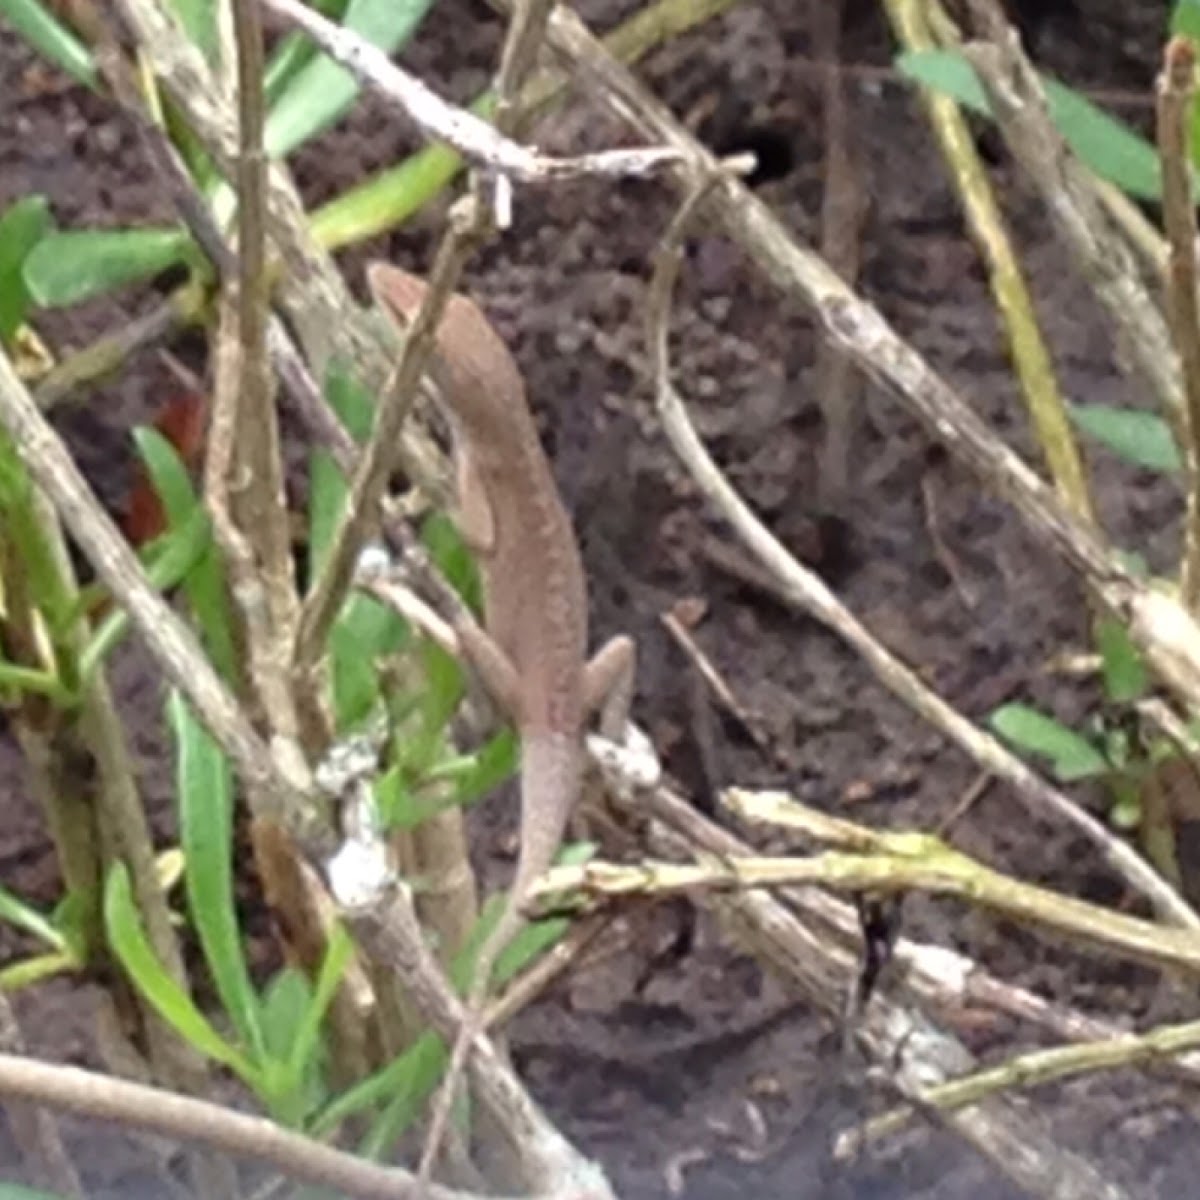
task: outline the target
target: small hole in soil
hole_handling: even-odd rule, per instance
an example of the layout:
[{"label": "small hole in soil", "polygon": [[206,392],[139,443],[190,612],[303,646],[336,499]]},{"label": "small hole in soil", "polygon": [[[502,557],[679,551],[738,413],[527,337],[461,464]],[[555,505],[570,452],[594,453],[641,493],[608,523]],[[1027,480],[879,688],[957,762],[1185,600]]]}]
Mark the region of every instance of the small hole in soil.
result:
[{"label": "small hole in soil", "polygon": [[189,268],[184,264],[176,264],[165,269],[153,278],[152,286],[159,294],[168,295],[187,282]]},{"label": "small hole in soil", "polygon": [[981,122],[972,122],[975,139],[978,151],[985,164],[992,167],[999,167],[1007,161],[1007,152],[1002,138],[998,131],[991,125],[986,125]]},{"label": "small hole in soil", "polygon": [[718,144],[717,151],[721,156],[750,152],[755,155],[757,162],[756,168],[746,179],[747,185],[754,187],[786,177],[795,166],[795,153],[791,133],[784,128],[764,125],[744,128],[722,138]]}]

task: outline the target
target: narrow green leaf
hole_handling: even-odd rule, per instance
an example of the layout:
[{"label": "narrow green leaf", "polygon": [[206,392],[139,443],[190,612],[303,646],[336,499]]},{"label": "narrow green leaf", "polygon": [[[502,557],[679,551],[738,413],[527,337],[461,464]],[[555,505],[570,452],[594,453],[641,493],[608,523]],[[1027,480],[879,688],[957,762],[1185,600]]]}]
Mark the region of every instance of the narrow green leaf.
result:
[{"label": "narrow green leaf", "polygon": [[444,649],[427,639],[423,639],[420,648],[420,655],[424,668],[426,686],[421,698],[422,721],[427,735],[440,737],[466,692],[466,681],[464,671],[460,663]]},{"label": "narrow green leaf", "polygon": [[[492,986],[499,986],[511,979],[562,937],[570,926],[570,919],[564,916],[526,923],[497,957],[492,977]],[[488,898],[462,949],[451,966],[450,977],[461,994],[466,994],[471,984],[476,958],[502,916],[507,899],[506,894],[494,894]],[[556,857],[555,864],[578,865],[587,861],[594,855],[596,847],[592,843],[580,842],[564,846]]]},{"label": "narrow green leaf", "polygon": [[133,898],[128,869],[119,862],[110,870],[105,887],[104,906],[105,926],[110,943],[121,965],[141,992],[159,1014],[192,1046],[203,1054],[233,1070],[252,1086],[258,1075],[247,1059],[217,1033],[188,996],[163,968],[145,935]]},{"label": "narrow green leaf", "polygon": [[13,1183],[9,1183],[0,1181],[0,1200],[65,1200],[60,1194],[38,1190]]},{"label": "narrow green leaf", "polygon": [[69,891],[56,903],[51,918],[53,925],[62,937],[69,953],[78,962],[87,962],[91,948],[92,928],[95,909],[94,899],[90,892],[76,890]]},{"label": "narrow green leaf", "polygon": [[31,195],[17,201],[8,208],[0,219],[0,340],[9,345],[13,336],[25,319],[30,299],[23,275],[23,265],[30,251],[53,225],[47,202],[43,196]]},{"label": "narrow green leaf", "polygon": [[321,1025],[343,976],[353,950],[353,943],[343,926],[338,922],[331,932],[315,987],[292,1044],[287,1070],[298,1085],[312,1065],[320,1044]]},{"label": "narrow green leaf", "polygon": [[[203,635],[204,644],[217,668],[226,679],[233,679],[237,666],[237,654],[223,567],[215,544],[210,536],[208,544],[182,580],[183,588]],[[134,440],[163,508],[169,532],[182,533],[196,514],[204,511],[195,492],[190,475],[174,447],[157,431],[140,428],[134,431]]]},{"label": "narrow green leaf", "polygon": [[1200,0],[1178,0],[1173,9],[1170,24],[1171,33],[1190,37],[1194,39],[1200,40]]},{"label": "narrow green leaf", "polygon": [[176,690],[168,697],[167,714],[175,745],[176,793],[181,841],[185,862],[185,884],[191,915],[218,994],[239,1035],[258,1061],[263,1058],[264,1042],[260,1025],[257,999],[243,954],[233,888],[233,779],[228,761]]},{"label": "narrow green leaf", "polygon": [[396,1141],[417,1119],[427,1098],[431,1095],[445,1068],[448,1053],[442,1040],[432,1035],[425,1035],[419,1039],[401,1060],[405,1069],[398,1073],[395,1089],[385,1095],[388,1102],[358,1146],[358,1153],[363,1157],[377,1161],[383,1158]]},{"label": "narrow green leaf", "polygon": [[[149,580],[156,589],[163,591],[175,588],[200,564],[212,545],[210,524],[206,513],[198,506],[178,531],[169,531],[141,550],[138,555],[144,562]],[[93,634],[80,657],[80,674],[86,683],[131,627],[127,610],[118,609],[107,617]]]},{"label": "narrow green leaf", "polygon": [[289,1128],[303,1129],[307,1116],[323,1104],[326,1098],[315,1053],[299,1070],[292,1070],[291,1062],[297,1034],[312,1003],[313,990],[304,971],[288,967],[277,973],[266,988],[261,1001],[262,1024],[266,1041],[266,1060],[264,1064],[262,1100],[275,1119]]},{"label": "narrow green leaf", "polygon": [[1109,772],[1109,764],[1101,752],[1088,740],[1054,719],[1027,705],[1014,703],[1001,706],[990,715],[989,723],[999,734],[1018,748],[1050,759],[1055,775],[1063,782],[1104,775]]},{"label": "narrow green leaf", "polygon": [[184,260],[191,250],[192,244],[186,232],[180,229],[146,228],[142,229],[63,231],[49,234],[34,247],[25,261],[24,277],[31,296],[39,306],[50,308],[68,306],[132,283],[147,279]]},{"label": "narrow green leaf", "polygon": [[[346,481],[327,452],[319,451],[312,456],[311,467],[313,478],[310,491],[309,538],[309,584],[319,573],[343,510],[348,489]],[[369,437],[374,417],[374,405],[371,397],[342,362],[333,360],[327,373],[324,390],[327,401],[356,442],[363,443]]]},{"label": "narrow green leaf", "polygon": [[[357,594],[350,596],[330,635],[331,680],[336,727],[343,732],[358,724],[380,699],[376,664],[380,658],[399,649],[408,638],[407,625],[389,609],[370,597]],[[318,575],[343,510],[347,493],[347,483],[327,453],[321,450],[312,456],[310,468],[310,582]],[[326,394],[332,407],[357,441],[368,437],[375,409],[369,395],[347,371],[335,363],[326,380]]]},{"label": "narrow green leaf", "polygon": [[422,524],[421,539],[443,574],[472,610],[478,614],[482,612],[482,584],[477,567],[454,522],[443,513],[432,513]]},{"label": "narrow green leaf", "polygon": [[[398,1108],[389,1121],[389,1129],[399,1122],[400,1131],[413,1121],[423,1102],[432,1092],[443,1070],[448,1055],[443,1041],[434,1034],[425,1034],[398,1057],[333,1100],[314,1122],[311,1131],[315,1137],[325,1138],[347,1120],[385,1102]],[[379,1157],[378,1153],[372,1155],[367,1147],[375,1145],[379,1138],[369,1136],[359,1152],[369,1157]]]},{"label": "narrow green leaf", "polygon": [[463,168],[463,161],[458,152],[436,143],[426,147],[398,164],[360,183],[322,206],[312,215],[311,228],[315,241],[329,251],[358,243],[396,228],[441,195]]},{"label": "narrow green leaf", "polygon": [[[327,128],[346,112],[359,92],[359,87],[351,74],[326,56],[321,54],[292,79],[269,113],[264,136],[267,152],[273,156],[286,156],[311,137]],[[350,0],[342,25],[389,54],[408,40],[430,7],[433,0]]]},{"label": "narrow green leaf", "polygon": [[1110,782],[1112,801],[1108,814],[1110,822],[1115,828],[1127,832],[1135,830],[1141,825],[1144,814],[1139,789],[1131,779],[1114,778]]},{"label": "narrow green leaf", "polygon": [[[1051,118],[1070,148],[1086,166],[1139,199],[1156,200],[1161,194],[1161,179],[1157,155],[1152,145],[1137,135],[1128,125],[1108,115],[1076,91],[1044,76],[1042,80]],[[991,117],[987,96],[973,67],[959,51],[950,50],[904,52],[895,59],[899,72],[926,86],[950,96],[974,112]]]},{"label": "narrow green leaf", "polygon": [[[311,226],[314,238],[328,251],[367,239],[395,228],[442,194],[463,168],[463,161],[457,152],[443,145],[433,144],[360,183],[324,205],[313,215]],[[495,110],[495,95],[486,90],[467,107],[477,116],[490,120]]]},{"label": "narrow green leaf", "polygon": [[519,741],[512,729],[504,729],[495,735],[472,756],[471,768],[459,777],[454,796],[454,803],[463,806],[473,803],[513,776],[517,771],[519,760]]},{"label": "narrow green leaf", "polygon": [[1124,625],[1108,616],[1099,622],[1097,630],[1097,641],[1101,656],[1105,690],[1109,700],[1118,703],[1132,702],[1144,694],[1148,685],[1148,678],[1145,666]]},{"label": "narrow green leaf", "polygon": [[[267,64],[263,82],[264,94],[268,109],[276,103],[293,78],[316,55],[316,48],[309,38],[297,32],[292,32],[280,39]],[[346,0],[311,0],[310,7],[340,24],[346,5]]]},{"label": "narrow green leaf", "polygon": [[181,526],[202,509],[192,483],[191,475],[174,445],[159,431],[151,427],[139,426],[132,431],[132,437],[139,456],[145,466],[156,495],[161,503],[169,527]]},{"label": "narrow green leaf", "polygon": [[312,989],[306,974],[297,967],[284,967],[273,976],[264,990],[260,1004],[266,1052],[269,1058],[283,1062],[288,1057],[304,1013],[311,1002]]},{"label": "narrow green leaf", "polygon": [[78,971],[81,960],[71,952],[65,951],[40,955],[11,963],[0,970],[0,993],[13,993],[23,988],[35,985],[55,976]]},{"label": "narrow green leaf", "polygon": [[1155,147],[1134,132],[1131,127],[1106,113],[1077,91],[1053,80],[1043,79],[1051,117],[1070,148],[1080,160],[1098,175],[1139,199],[1154,200],[1161,196],[1161,169]]},{"label": "narrow green leaf", "polygon": [[200,49],[206,59],[211,61],[215,58],[217,50],[217,32],[215,0],[172,0],[172,5],[184,30],[193,43]]},{"label": "narrow green leaf", "polygon": [[38,0],[0,0],[0,16],[29,42],[36,50],[78,82],[95,89],[98,81],[95,65],[90,53],[83,43]]},{"label": "narrow green leaf", "polygon": [[1155,413],[1100,405],[1071,404],[1069,411],[1073,421],[1085,432],[1122,458],[1140,467],[1166,473],[1173,473],[1182,470],[1182,460],[1171,429],[1164,419]]},{"label": "narrow green leaf", "polygon": [[57,675],[51,672],[10,663],[0,659],[0,688],[46,696],[65,708],[74,702],[74,695]]},{"label": "narrow green leaf", "polygon": [[36,937],[53,950],[60,953],[66,952],[69,948],[65,939],[53,923],[34,908],[3,887],[0,887],[0,918]]}]

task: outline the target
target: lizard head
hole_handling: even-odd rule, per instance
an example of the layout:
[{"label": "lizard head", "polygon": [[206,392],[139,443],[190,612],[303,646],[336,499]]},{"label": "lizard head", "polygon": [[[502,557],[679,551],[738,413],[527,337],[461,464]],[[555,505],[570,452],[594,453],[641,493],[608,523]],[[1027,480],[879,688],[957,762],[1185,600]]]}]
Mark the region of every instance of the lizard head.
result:
[{"label": "lizard head", "polygon": [[[477,305],[464,295],[454,294],[445,305],[437,333],[438,351],[433,373],[455,417],[483,435],[497,419],[507,419],[502,409],[498,411],[495,397],[523,393],[523,383],[513,356]],[[367,267],[368,285],[374,300],[400,329],[407,329],[418,313],[428,291],[426,283],[418,277],[386,262],[374,262]]]}]

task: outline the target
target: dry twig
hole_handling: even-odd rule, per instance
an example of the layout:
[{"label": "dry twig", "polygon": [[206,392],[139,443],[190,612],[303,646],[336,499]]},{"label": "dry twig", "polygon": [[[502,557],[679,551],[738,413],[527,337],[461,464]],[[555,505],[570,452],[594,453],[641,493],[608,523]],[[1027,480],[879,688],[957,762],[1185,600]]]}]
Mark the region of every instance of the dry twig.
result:
[{"label": "dry twig", "polygon": [[1163,215],[1170,248],[1167,276],[1167,297],[1171,328],[1182,371],[1185,404],[1182,411],[1183,449],[1187,473],[1187,498],[1181,578],[1181,600],[1194,616],[1200,608],[1200,307],[1197,302],[1196,244],[1197,228],[1192,184],[1191,147],[1195,65],[1195,51],[1189,38],[1177,37],[1168,44],[1158,85],[1157,136],[1163,183]]},{"label": "dry twig", "polygon": [[[1192,928],[1200,928],[1200,921],[1178,894],[1132,849],[1095,818],[1045,782],[997,740],[981,730],[930,689],[872,636],[817,576],[802,566],[760,521],[714,463],[695,431],[682,400],[670,380],[668,341],[670,302],[681,259],[681,245],[691,214],[706,196],[698,190],[677,216],[662,242],[648,301],[647,324],[658,409],[668,439],[706,497],[714,504],[760,561],[773,573],[793,604],[837,633],[860,654],[878,679],[985,768],[1010,783],[1032,812],[1051,811],[1090,839],[1116,873],[1149,899],[1159,913]],[[722,186],[714,173],[710,189]]]},{"label": "dry twig", "polygon": [[[328,54],[407,114],[428,138],[448,143],[478,168],[495,175],[506,175],[527,183],[550,183],[589,175],[613,178],[644,175],[678,159],[678,152],[660,147],[604,151],[563,160],[545,157],[501,135],[494,126],[466,110],[444,102],[425,85],[393,63],[387,55],[348,29],[333,24],[296,0],[262,0],[270,8],[307,32]],[[527,59],[510,58],[503,61],[498,83],[502,86],[519,70],[521,78],[532,62],[532,55]],[[550,5],[538,1],[543,11],[533,24],[539,31]],[[525,44],[523,31],[516,44]],[[540,36],[531,41],[535,51]]]},{"label": "dry twig", "polygon": [[217,1105],[70,1066],[52,1065],[0,1052],[0,1095],[21,1099],[85,1117],[106,1121],[210,1147],[220,1152],[266,1162],[295,1180],[339,1189],[355,1197],[388,1200],[477,1200],[472,1194],[431,1185],[427,1193],[419,1192],[413,1175],[399,1168],[383,1167],[326,1146],[260,1117],[243,1114]]}]

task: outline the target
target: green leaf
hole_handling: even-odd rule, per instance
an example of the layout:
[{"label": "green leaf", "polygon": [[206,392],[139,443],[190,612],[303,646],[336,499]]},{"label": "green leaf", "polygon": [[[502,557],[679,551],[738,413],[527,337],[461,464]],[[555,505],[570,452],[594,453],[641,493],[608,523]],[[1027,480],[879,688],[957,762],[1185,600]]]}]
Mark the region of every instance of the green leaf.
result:
[{"label": "green leaf", "polygon": [[217,32],[215,0],[172,0],[172,5],[184,30],[193,43],[199,48],[206,58],[211,61],[215,58],[217,50]]},{"label": "green leaf", "polygon": [[443,648],[427,639],[422,639],[419,652],[424,668],[426,684],[420,703],[423,725],[427,736],[440,738],[466,692],[465,674],[459,662]]},{"label": "green leaf", "polygon": [[1161,169],[1156,151],[1152,144],[1139,136],[1129,126],[1106,113],[1077,91],[1052,80],[1043,79],[1051,117],[1070,148],[1080,160],[1098,175],[1139,199],[1154,200],[1161,196]]},{"label": "green leaf", "polygon": [[[212,544],[208,515],[198,506],[182,526],[157,538],[139,552],[151,584],[160,591],[173,589],[191,574],[209,552]],[[80,657],[80,672],[83,680],[88,681],[130,628],[129,613],[124,609],[117,609],[105,619],[89,640]]]},{"label": "green leaf", "polygon": [[0,219],[0,340],[8,344],[25,319],[30,299],[22,272],[25,261],[31,250],[53,225],[48,205],[43,196],[26,196],[12,204]]},{"label": "green leaf", "polygon": [[[329,127],[349,109],[360,89],[352,74],[322,54],[310,63],[291,80],[269,113],[264,136],[267,152],[273,156],[285,156],[316,134]],[[432,4],[432,0],[350,0],[342,25],[390,54],[409,39]]]},{"label": "green leaf", "polygon": [[[310,490],[309,542],[309,584],[319,574],[345,504],[348,485],[328,452],[319,451],[312,456],[311,469],[313,478]],[[325,382],[326,399],[353,439],[360,444],[369,438],[374,416],[374,405],[371,397],[342,363],[336,360],[331,363]]]},{"label": "green leaf", "polygon": [[175,446],[159,431],[151,427],[137,426],[132,433],[135,447],[146,468],[150,481],[161,504],[169,527],[180,527],[193,517],[196,511],[202,511],[188,470]]},{"label": "green leaf", "polygon": [[1182,470],[1182,460],[1170,427],[1162,417],[1150,412],[1099,405],[1072,404],[1070,408],[1070,416],[1080,428],[1119,456],[1140,467],[1166,473],[1173,473]]},{"label": "green leaf", "polygon": [[265,1044],[259,1021],[258,1003],[243,954],[233,886],[233,778],[228,761],[176,690],[171,692],[167,702],[167,716],[175,743],[176,789],[180,833],[185,865],[185,884],[191,915],[218,994],[241,1039],[261,1062]]},{"label": "green leaf", "polygon": [[38,0],[0,0],[0,16],[46,58],[79,82],[95,90],[98,80],[95,64],[90,53],[83,43]]},{"label": "green leaf", "polygon": [[312,989],[304,972],[294,967],[284,967],[273,976],[264,990],[261,1002],[262,1023],[267,1057],[283,1062],[288,1057],[297,1030],[312,997]]},{"label": "green leaf", "polygon": [[388,231],[402,224],[441,194],[463,168],[463,160],[457,152],[443,145],[436,144],[425,147],[396,166],[386,169],[326,203],[313,214],[311,224],[313,236],[324,249],[331,250],[359,242]]},{"label": "green leaf", "polygon": [[[1161,179],[1157,155],[1152,145],[1137,135],[1128,125],[1108,115],[1076,91],[1043,76],[1042,81],[1051,118],[1071,150],[1093,171],[1139,199],[1156,200],[1161,194]],[[951,50],[904,52],[897,57],[896,64],[901,73],[922,84],[948,95],[972,111],[991,117],[990,105],[974,68],[960,52]]]},{"label": "green leaf", "polygon": [[1183,35],[1200,40],[1200,0],[1178,0],[1172,13],[1170,24],[1170,33]]},{"label": "green leaf", "polygon": [[[331,680],[336,727],[341,732],[356,726],[378,702],[379,692],[376,664],[380,658],[399,649],[408,640],[408,627],[394,612],[370,597],[354,593],[347,601],[330,635]],[[318,575],[344,509],[348,484],[326,451],[313,454],[310,467],[310,582]],[[325,391],[331,405],[356,441],[368,437],[375,409],[369,395],[345,369],[335,364],[329,372]]]},{"label": "green leaf", "polygon": [[288,1062],[288,1071],[298,1084],[313,1065],[320,1046],[321,1025],[337,990],[353,951],[353,943],[342,925],[338,923],[334,925],[329,938],[316,985],[296,1032]]},{"label": "green leaf", "polygon": [[253,1087],[259,1075],[250,1062],[215,1031],[187,994],[163,968],[146,937],[133,898],[128,869],[118,862],[110,871],[105,885],[104,912],[107,935],[118,960],[139,990],[159,1014],[196,1050],[233,1070]]},{"label": "green leaf", "polygon": [[401,648],[408,639],[408,628],[392,610],[371,597],[353,593],[348,599],[330,635],[331,680],[336,727],[340,733],[354,728],[371,712],[379,698],[378,662],[380,658]]},{"label": "green leaf", "polygon": [[[226,679],[233,679],[237,666],[237,654],[223,567],[215,545],[210,536],[208,544],[182,580],[184,591],[202,632],[204,643],[216,667]],[[204,511],[197,497],[187,468],[170,442],[155,430],[140,428],[134,431],[134,441],[165,513],[169,533],[183,533],[197,514],[203,515]]]},{"label": "green leaf", "polygon": [[77,971],[80,966],[80,959],[72,953],[66,951],[44,954],[12,962],[0,970],[0,993],[12,993],[22,988],[32,986],[58,975]]},{"label": "green leaf", "polygon": [[311,1059],[295,1071],[290,1062],[297,1034],[312,1003],[313,990],[304,971],[288,967],[277,973],[266,988],[262,1001],[262,1020],[267,1046],[262,1099],[276,1120],[291,1128],[302,1128],[308,1114],[324,1102],[325,1096],[316,1062]]},{"label": "green leaf", "polygon": [[405,1069],[398,1073],[395,1089],[387,1094],[388,1102],[358,1146],[358,1153],[363,1157],[377,1161],[383,1158],[396,1141],[414,1122],[420,1114],[424,1102],[433,1091],[445,1068],[448,1054],[442,1039],[427,1034],[419,1039],[400,1061]]},{"label": "green leaf", "polygon": [[395,1059],[333,1100],[314,1122],[311,1131],[314,1136],[324,1138],[350,1118],[385,1102],[389,1105],[359,1148],[359,1154],[377,1159],[396,1137],[415,1120],[425,1099],[431,1094],[444,1068],[448,1053],[442,1040],[433,1034],[424,1034],[410,1047]]},{"label": "green leaf", "polygon": [[1109,782],[1112,800],[1109,812],[1110,823],[1116,828],[1127,832],[1135,830],[1142,823],[1143,811],[1139,789],[1135,783],[1128,779],[1115,778]]},{"label": "green leaf", "polygon": [[[266,102],[269,108],[275,104],[292,79],[316,55],[316,49],[309,37],[294,31],[282,37],[271,55],[264,73],[263,85]],[[311,0],[310,7],[332,20],[340,22],[346,6],[346,0]]]},{"label": "green leaf", "polygon": [[454,522],[443,513],[432,513],[422,524],[421,539],[442,573],[472,610],[477,614],[482,612],[482,584],[475,562]]},{"label": "green leaf", "polygon": [[1097,641],[1101,656],[1106,695],[1112,702],[1127,703],[1137,699],[1143,695],[1148,685],[1146,668],[1124,625],[1108,616],[1100,621],[1097,630]]},{"label": "green leaf", "polygon": [[454,794],[454,803],[463,806],[471,804],[490,792],[515,774],[519,764],[519,740],[513,730],[504,728],[472,755],[469,769],[460,775]]},{"label": "green leaf", "polygon": [[65,1200],[60,1194],[28,1188],[17,1184],[0,1181],[0,1200]]},{"label": "green leaf", "polygon": [[31,296],[39,306],[50,308],[68,306],[129,284],[150,278],[185,259],[192,250],[191,240],[184,230],[173,228],[145,228],[141,229],[65,231],[48,234],[34,247],[25,261],[24,277]]},{"label": "green leaf", "polygon": [[1064,782],[1104,775],[1109,772],[1109,764],[1103,755],[1091,742],[1054,719],[1029,706],[1015,702],[994,710],[988,722],[999,734],[1018,748],[1050,759],[1057,779]]},{"label": "green leaf", "polygon": [[20,899],[16,895],[0,886],[0,918],[36,937],[53,950],[60,953],[68,951],[68,943],[55,925],[37,910]]},{"label": "green leaf", "polygon": [[[570,917],[562,916],[527,922],[497,956],[492,976],[492,986],[501,986],[531,963],[561,938],[570,926]],[[450,975],[462,995],[469,990],[477,956],[501,918],[508,895],[494,895],[489,898],[465,943],[452,965]],[[577,865],[587,861],[595,854],[595,845],[581,841],[563,847],[555,859],[556,864]],[[548,903],[552,908],[555,902],[552,898]]]}]

